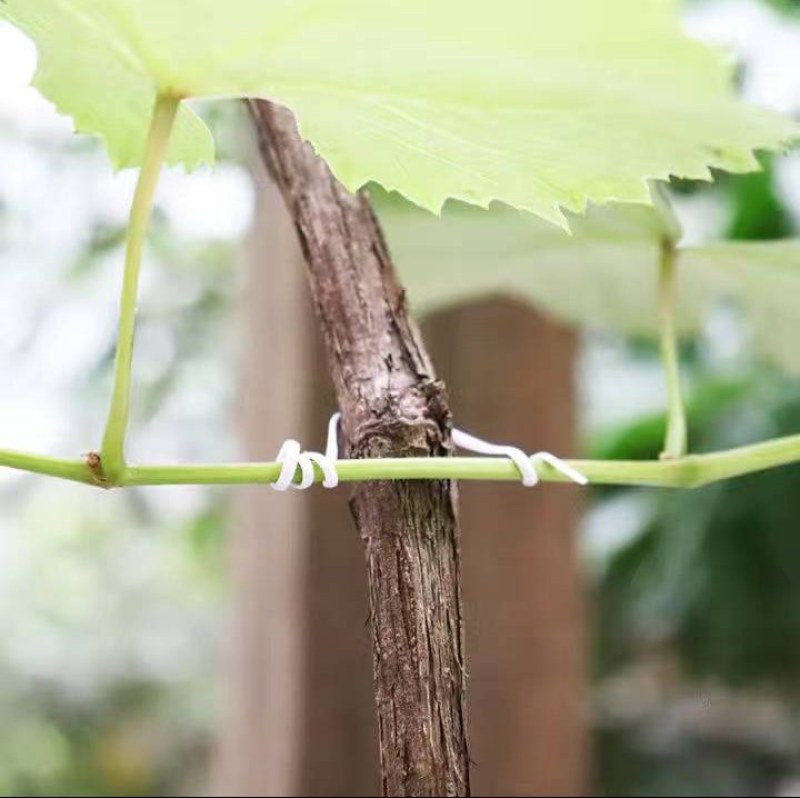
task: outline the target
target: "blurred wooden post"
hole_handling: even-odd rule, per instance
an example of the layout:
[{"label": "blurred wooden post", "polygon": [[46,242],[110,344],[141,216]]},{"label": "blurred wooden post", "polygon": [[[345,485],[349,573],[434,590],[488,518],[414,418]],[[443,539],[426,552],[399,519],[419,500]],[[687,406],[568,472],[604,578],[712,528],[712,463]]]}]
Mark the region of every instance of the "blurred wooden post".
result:
[{"label": "blurred wooden post", "polygon": [[[298,495],[278,495],[265,486],[251,486],[241,490],[230,549],[232,597],[226,703],[227,716],[222,730],[215,793],[248,796],[293,794],[296,788],[303,695],[304,629],[305,606],[303,588],[305,576],[307,501]],[[293,231],[284,218],[281,200],[275,192],[260,194],[256,226],[249,254],[248,282],[244,298],[244,358],[239,423],[246,458],[272,459],[282,439],[302,434],[306,419],[308,390],[304,380],[309,368],[308,325],[297,323],[297,309],[303,307],[304,283],[302,268],[298,263]]]},{"label": "blurred wooden post", "polygon": [[[378,748],[372,665],[372,652],[368,624],[367,584],[364,574],[364,551],[348,507],[350,488],[334,492],[317,490],[310,498],[305,584],[307,623],[304,671],[307,698],[304,709],[298,796],[372,796],[379,795]],[[310,440],[323,442],[335,400],[328,376],[321,342],[315,338],[312,389],[313,395]]]},{"label": "blurred wooden post", "polygon": [[[317,490],[304,494],[276,494],[264,485],[242,490],[230,549],[232,599],[225,702],[226,710],[217,757],[214,792],[219,795],[373,795],[378,789],[370,639],[365,625],[367,606],[362,547],[347,507],[348,489],[333,493]],[[259,175],[259,201],[244,298],[244,358],[239,425],[247,458],[272,460],[282,440],[295,436],[311,447],[323,448],[327,419],[334,406],[295,234],[279,194]]]},{"label": "blurred wooden post", "polygon": [[[575,536],[580,507],[576,488],[544,486],[529,490],[517,486],[473,483],[461,485],[461,500],[470,734],[473,788],[476,795],[582,795],[588,790],[587,758],[588,732],[585,673],[584,610]],[[576,346],[575,335],[522,305],[508,301],[488,300],[438,315],[426,325],[425,334],[440,374],[447,383],[456,425],[492,441],[512,443],[530,451],[545,449],[564,456],[576,453],[576,396],[573,380]]]}]

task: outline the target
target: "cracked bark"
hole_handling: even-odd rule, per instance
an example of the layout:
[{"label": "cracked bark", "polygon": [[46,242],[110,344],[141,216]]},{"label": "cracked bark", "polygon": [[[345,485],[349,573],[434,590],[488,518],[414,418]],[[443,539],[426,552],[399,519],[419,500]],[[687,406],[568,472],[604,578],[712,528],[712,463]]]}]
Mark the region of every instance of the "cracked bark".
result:
[{"label": "cracked bark", "polygon": [[[261,100],[250,103],[263,159],[281,191],[298,234],[343,421],[342,426],[346,455],[353,458],[449,455],[451,421],[443,385],[436,378],[421,337],[406,308],[404,292],[396,274],[380,228],[366,194],[351,195],[299,135],[292,115],[284,109]],[[455,485],[446,481],[362,483],[356,487],[350,504],[366,553],[383,794],[424,796],[469,795],[468,757],[465,730],[464,691],[465,686],[459,538]]]}]

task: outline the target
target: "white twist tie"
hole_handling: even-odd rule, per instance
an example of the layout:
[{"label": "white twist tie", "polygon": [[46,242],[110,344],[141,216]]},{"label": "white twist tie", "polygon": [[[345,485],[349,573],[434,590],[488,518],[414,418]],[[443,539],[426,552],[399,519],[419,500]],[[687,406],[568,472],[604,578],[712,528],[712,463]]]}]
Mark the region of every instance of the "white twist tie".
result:
[{"label": "white twist tie", "polygon": [[590,482],[587,477],[559,458],[547,452],[539,452],[529,456],[521,449],[513,446],[492,444],[460,430],[454,429],[452,435],[452,440],[458,448],[484,455],[508,457],[515,464],[520,473],[523,485],[530,487],[538,485],[540,480],[536,467],[537,463],[546,463],[574,482],[580,485],[586,485]]},{"label": "white twist tie", "polygon": [[[299,441],[288,439],[280,448],[276,460],[282,467],[279,477],[271,486],[274,490],[283,492],[290,489],[305,490],[315,484],[315,463],[323,474],[323,486],[328,489],[337,488],[339,481],[336,465],[338,458],[338,426],[342,414],[336,412],[329,421],[325,454],[312,451],[303,451]],[[299,483],[294,482],[295,475],[299,467],[301,478]]]}]

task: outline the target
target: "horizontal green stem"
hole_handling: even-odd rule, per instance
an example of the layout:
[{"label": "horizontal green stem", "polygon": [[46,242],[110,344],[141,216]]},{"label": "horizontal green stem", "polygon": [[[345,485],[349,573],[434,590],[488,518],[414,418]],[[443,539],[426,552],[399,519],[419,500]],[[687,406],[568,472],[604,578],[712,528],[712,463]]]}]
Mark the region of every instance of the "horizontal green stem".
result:
[{"label": "horizontal green stem", "polygon": [[[661,461],[567,461],[596,485],[619,485],[676,488],[693,488],[734,477],[800,462],[800,434],[724,451]],[[415,458],[337,461],[337,469],[341,481],[444,479],[478,481],[519,481],[519,475],[514,465],[504,458]],[[269,484],[277,480],[282,467],[276,463],[242,463],[213,465],[156,465],[128,466],[114,486],[215,485]],[[73,461],[0,450],[0,466],[105,487],[109,486],[97,477],[98,469],[90,459]],[[568,478],[548,465],[536,463],[542,482],[566,482]]]},{"label": "horizontal green stem", "polygon": [[18,470],[57,478],[70,481],[95,485],[99,484],[99,480],[85,460],[68,460],[31,454],[12,450],[0,450],[0,467]]}]

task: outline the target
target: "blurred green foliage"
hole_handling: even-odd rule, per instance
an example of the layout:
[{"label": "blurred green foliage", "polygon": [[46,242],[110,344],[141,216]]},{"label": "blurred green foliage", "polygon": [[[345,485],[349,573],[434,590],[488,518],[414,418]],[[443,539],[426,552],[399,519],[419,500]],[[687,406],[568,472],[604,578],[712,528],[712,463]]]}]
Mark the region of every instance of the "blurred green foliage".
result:
[{"label": "blurred green foliage", "polygon": [[762,171],[738,176],[734,180],[726,177],[721,183],[720,188],[729,192],[734,210],[729,226],[727,237],[733,240],[774,240],[790,236],[793,232],[793,226],[789,212],[777,196],[775,190],[775,180],[774,157],[761,156]]},{"label": "blurred green foliage", "polygon": [[[602,795],[768,795],[794,789],[800,769],[800,640],[800,465],[744,477],[693,491],[669,492],[596,489],[598,505],[629,502],[637,509],[638,522],[597,568],[593,599],[593,663],[596,681],[595,788]],[[708,357],[703,342],[682,349],[682,367],[688,383],[687,400],[691,451],[700,452],[731,447],[800,430],[800,382],[781,375],[747,355],[721,367]],[[791,214],[776,190],[775,161],[765,160],[762,174],[724,177],[715,187],[682,185],[681,192],[722,196],[730,209],[726,236],[741,240],[781,238],[792,234]],[[649,460],[660,453],[665,426],[664,415],[656,412],[594,435],[593,456]],[[653,345],[633,342],[631,356],[644,361],[657,357]]]},{"label": "blurred green foliage", "polygon": [[790,13],[796,13],[800,11],[800,0],[765,0],[766,3],[783,12]]},{"label": "blurred green foliage", "polygon": [[[655,641],[669,644],[688,678],[712,678],[732,685],[777,684],[790,691],[800,687],[800,582],[794,568],[800,557],[800,465],[771,472],[756,474],[694,491],[654,494],[651,514],[639,536],[616,553],[598,589],[596,610],[599,649],[596,664],[601,675],[615,671]],[[800,427],[800,389],[773,374],[756,375],[747,390],[725,395],[713,414],[710,405],[701,405],[701,424],[694,413],[693,451],[726,448],[769,435],[794,434]],[[643,437],[641,423],[622,431],[612,447],[619,456],[651,456],[658,451],[656,430]],[[656,447],[647,453],[640,446],[648,436]]]}]

